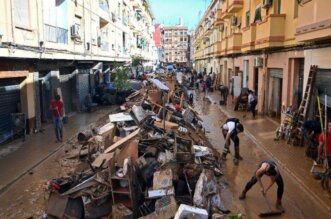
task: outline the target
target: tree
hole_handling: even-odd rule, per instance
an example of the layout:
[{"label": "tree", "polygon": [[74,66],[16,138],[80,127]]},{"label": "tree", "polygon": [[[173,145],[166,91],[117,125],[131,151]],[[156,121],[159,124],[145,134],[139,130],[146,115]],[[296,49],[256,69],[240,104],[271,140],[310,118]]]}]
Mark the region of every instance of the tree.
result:
[{"label": "tree", "polygon": [[144,70],[143,64],[143,60],[142,56],[138,55],[139,56],[132,56],[132,66],[135,67],[136,71],[136,75],[134,76],[138,77],[138,69],[140,66],[143,72]]},{"label": "tree", "polygon": [[129,71],[127,67],[120,66],[122,67],[116,67],[116,73],[115,78],[113,84],[117,91],[123,91],[127,90],[130,86],[129,79]]}]

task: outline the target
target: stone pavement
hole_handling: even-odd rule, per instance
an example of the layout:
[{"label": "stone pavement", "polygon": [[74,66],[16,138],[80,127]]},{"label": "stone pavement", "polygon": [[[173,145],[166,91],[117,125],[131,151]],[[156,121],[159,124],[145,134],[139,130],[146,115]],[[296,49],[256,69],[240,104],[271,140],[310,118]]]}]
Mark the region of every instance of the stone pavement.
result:
[{"label": "stone pavement", "polygon": [[26,142],[19,139],[4,145],[0,146],[0,195],[23,176],[27,174],[53,154],[59,150],[64,144],[72,138],[76,138],[77,134],[81,131],[85,130],[91,126],[99,119],[104,116],[111,113],[115,107],[113,106],[106,106],[98,109],[98,110],[91,113],[76,113],[69,118],[69,123],[64,125],[64,141],[61,143],[56,143],[55,133],[52,124],[46,124],[42,133],[31,134],[26,136]]},{"label": "stone pavement", "polygon": [[[229,117],[237,117],[243,122],[245,130],[245,134],[249,136],[256,144],[268,154],[285,170],[292,176],[295,178],[299,186],[306,190],[312,198],[330,211],[331,211],[331,199],[321,187],[320,183],[311,176],[310,170],[314,161],[304,156],[305,148],[303,147],[297,147],[287,144],[284,140],[274,141],[275,133],[276,128],[279,126],[279,123],[266,116],[257,116],[257,119],[253,120],[251,112],[234,111],[234,106],[232,103],[231,98],[228,98],[228,105],[224,106],[225,105],[220,106],[219,101],[221,98],[219,92],[208,93],[208,97],[213,104],[217,104],[223,113]],[[245,147],[245,145],[241,145],[241,147]]]}]

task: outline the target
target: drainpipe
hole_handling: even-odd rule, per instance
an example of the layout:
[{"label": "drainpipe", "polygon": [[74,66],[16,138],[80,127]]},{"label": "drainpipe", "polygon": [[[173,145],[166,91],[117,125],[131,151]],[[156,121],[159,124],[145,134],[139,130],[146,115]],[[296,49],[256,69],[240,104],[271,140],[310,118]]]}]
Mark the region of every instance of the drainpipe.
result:
[{"label": "drainpipe", "polygon": [[266,77],[267,69],[268,53],[267,55],[264,51],[262,57],[263,58],[262,79],[263,79],[262,90],[261,88],[262,92],[262,112],[261,112],[264,116],[267,111],[266,108]]},{"label": "drainpipe", "polygon": [[15,9],[14,9],[13,5],[12,0],[10,0],[11,15],[11,25],[12,39],[13,43],[15,43],[14,30],[15,26],[14,23],[13,14]]}]

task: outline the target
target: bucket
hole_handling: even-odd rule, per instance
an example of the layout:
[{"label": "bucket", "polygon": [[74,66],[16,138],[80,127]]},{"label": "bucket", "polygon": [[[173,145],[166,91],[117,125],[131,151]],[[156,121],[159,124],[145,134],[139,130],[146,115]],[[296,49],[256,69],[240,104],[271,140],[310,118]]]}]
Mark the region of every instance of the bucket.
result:
[{"label": "bucket", "polygon": [[63,124],[68,124],[68,116],[64,116],[62,120]]}]

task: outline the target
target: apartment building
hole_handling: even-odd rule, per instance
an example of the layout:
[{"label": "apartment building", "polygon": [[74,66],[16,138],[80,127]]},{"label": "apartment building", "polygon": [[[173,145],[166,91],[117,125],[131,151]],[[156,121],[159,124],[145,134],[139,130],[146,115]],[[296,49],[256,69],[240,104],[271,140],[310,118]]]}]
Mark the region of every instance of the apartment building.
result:
[{"label": "apartment building", "polygon": [[84,99],[88,93],[93,93],[96,86],[101,83],[110,81],[110,72],[115,63],[130,64],[132,56],[139,55],[144,59],[146,65],[151,65],[153,60],[154,43],[153,38],[153,15],[147,0],[25,0],[2,0],[0,6],[0,142],[10,136],[10,113],[22,112],[27,116],[28,131],[35,129],[40,129],[42,122],[50,120],[49,103],[55,91],[61,94],[64,101],[66,114],[82,110],[84,106]]},{"label": "apartment building", "polygon": [[162,58],[163,49],[162,51],[161,31],[161,25],[159,24],[155,24],[154,27],[155,28],[154,35],[154,40],[156,49],[157,57],[157,65],[160,65]]},{"label": "apartment building", "polygon": [[239,76],[241,87],[246,87],[256,91],[258,98],[258,112],[280,118],[282,105],[297,108],[302,99],[303,92],[311,65],[318,65],[317,85],[321,91],[328,85],[320,83],[331,77],[331,64],[327,61],[331,54],[331,16],[328,12],[330,8],[330,2],[325,0],[213,0],[204,14],[195,31],[194,52],[195,69],[199,72],[214,72],[219,74],[219,83],[225,84],[232,87],[232,76]]},{"label": "apartment building", "polygon": [[183,67],[187,65],[189,62],[189,39],[188,28],[184,26],[170,26],[166,27],[162,27],[161,30],[161,38],[163,51],[163,55],[162,62],[166,64],[173,64],[179,67]]}]

